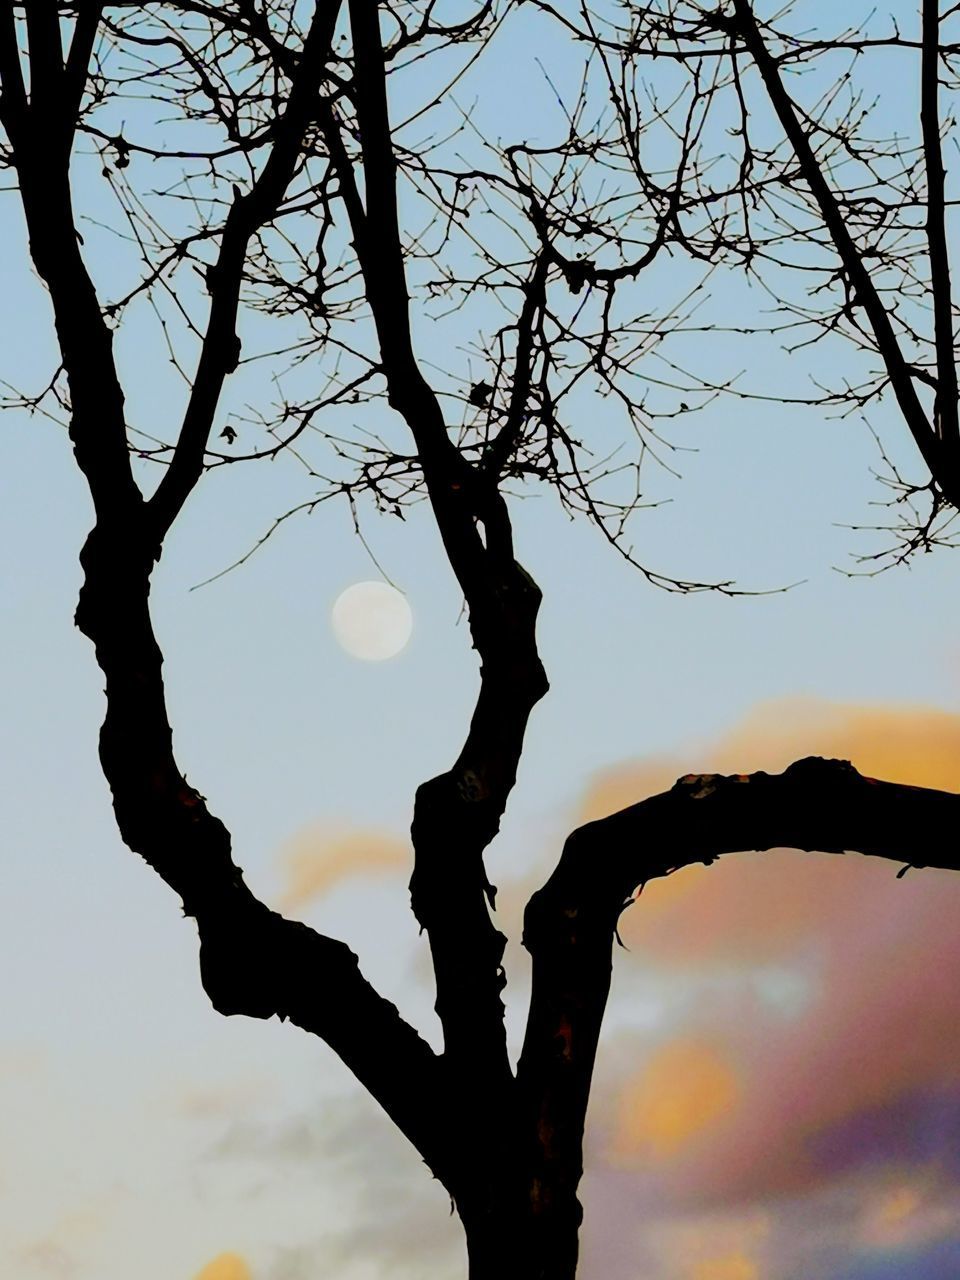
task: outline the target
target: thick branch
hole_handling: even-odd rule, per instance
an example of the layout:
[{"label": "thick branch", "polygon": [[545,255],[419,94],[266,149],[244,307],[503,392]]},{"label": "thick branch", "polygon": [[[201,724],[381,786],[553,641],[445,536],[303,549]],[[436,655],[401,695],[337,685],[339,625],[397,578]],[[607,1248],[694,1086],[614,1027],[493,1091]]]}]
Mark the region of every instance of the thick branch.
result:
[{"label": "thick branch", "polygon": [[393,148],[386,89],[386,71],[377,0],[351,0],[349,7],[354,46],[356,111],[368,215],[364,215],[352,168],[330,112],[327,118],[327,133],[352,228],[366,292],[377,333],[390,404],[404,418],[414,438],[445,550],[468,602],[472,605],[475,583],[482,578],[483,545],[475,525],[472,470],[449,438],[440,403],[422,372],[413,349],[408,291],[397,202],[397,166]]},{"label": "thick branch", "polygon": [[0,118],[9,135],[21,126],[26,107],[26,93],[20,60],[14,6],[9,0],[0,3],[0,91]]},{"label": "thick branch", "polygon": [[29,45],[30,64],[31,104],[36,107],[43,103],[47,104],[51,111],[58,109],[52,101],[60,88],[63,59],[59,15],[55,0],[35,0],[24,8]]},{"label": "thick branch", "polygon": [[531,1203],[542,1229],[550,1280],[570,1280],[575,1271],[577,1227],[582,1213],[575,1194],[582,1172],[582,1135],[595,1055],[610,982],[612,942],[618,916],[637,886],[696,862],[710,863],[725,853],[785,847],[838,853],[856,851],[912,865],[960,869],[960,852],[942,837],[960,823],[960,796],[863,778],[849,763],[811,758],[797,762],[780,775],[690,775],[679,780],[672,790],[576,830],[568,839],[556,870],[526,906],[524,943],[533,955],[533,987],[526,1036],[518,1071],[532,1153]]},{"label": "thick branch", "polygon": [[430,1047],[362,977],[355,957],[345,945],[270,911],[252,895],[232,859],[229,832],[179,770],[174,757],[161,673],[162,660],[148,613],[149,574],[154,561],[148,544],[113,536],[111,529],[99,527],[90,535],[80,558],[86,575],[77,611],[77,625],[95,644],[98,661],[106,677],[107,711],[100,738],[100,757],[112,794],[119,829],[126,843],[142,856],[182,899],[185,913],[196,918],[200,940],[201,977],[212,1002],[221,1013],[287,1019],[327,1041],[449,1186],[452,1164],[444,1131],[445,1075]]},{"label": "thick branch", "polygon": [[93,54],[104,6],[101,0],[86,0],[78,8],[65,66],[61,99],[61,110],[72,136],[78,120],[87,79],[89,63]]},{"label": "thick branch", "polygon": [[[377,332],[390,403],[405,419],[413,435],[444,547],[468,603],[473,640],[482,660],[481,690],[467,740],[453,768],[418,789],[412,831],[417,860],[411,887],[413,909],[430,940],[437,985],[437,1006],[450,1063],[483,1110],[480,1127],[503,1123],[504,1092],[512,1085],[503,1024],[501,963],[505,940],[490,921],[485,895],[493,896],[483,868],[482,853],[496,833],[515,779],[527,718],[547,686],[533,638],[540,591],[514,559],[508,514],[494,478],[483,476],[470,465],[450,440],[437,396],[424,377],[413,349],[403,246],[397,204],[397,174],[387,102],[385,61],[376,0],[349,0],[354,52],[354,90],[366,199],[366,212],[333,109],[325,108],[322,121],[348,216]],[[484,525],[486,542],[479,536],[478,521]]]}]

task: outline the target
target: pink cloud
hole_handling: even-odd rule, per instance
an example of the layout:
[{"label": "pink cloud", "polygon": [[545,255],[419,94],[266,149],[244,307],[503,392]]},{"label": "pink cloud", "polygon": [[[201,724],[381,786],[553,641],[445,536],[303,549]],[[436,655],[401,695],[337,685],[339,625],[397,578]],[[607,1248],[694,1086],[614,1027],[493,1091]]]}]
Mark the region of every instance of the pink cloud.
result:
[{"label": "pink cloud", "polygon": [[[621,933],[633,957],[617,956],[618,988],[628,984],[633,964],[702,993],[621,1082],[619,1098],[595,1109],[597,1154],[619,1167],[633,1167],[639,1188],[680,1206],[741,1205],[812,1192],[865,1165],[916,1159],[920,1117],[941,1114],[946,1125],[960,1121],[960,876],[944,872],[913,872],[898,882],[891,864],[862,858],[780,851],[734,856],[650,884],[621,920]],[[792,703],[763,710],[685,767],[725,771],[778,770],[797,757],[815,753],[849,759],[873,776],[960,790],[960,718],[922,709],[844,708]],[[673,762],[645,762],[617,769],[595,782],[584,806],[584,817],[629,803],[672,782]],[[692,1043],[702,1046],[699,1064],[691,1057],[654,1096],[650,1065]],[[805,994],[785,1010],[758,996],[758,976],[770,971]],[[673,1143],[656,1142],[658,1104],[675,1118]],[[931,1139],[934,1161],[947,1159],[949,1138]],[[930,840],[957,839],[953,832],[930,832]],[[716,975],[724,973],[723,998],[716,996]],[[724,1099],[726,1116],[714,1104]]]}]

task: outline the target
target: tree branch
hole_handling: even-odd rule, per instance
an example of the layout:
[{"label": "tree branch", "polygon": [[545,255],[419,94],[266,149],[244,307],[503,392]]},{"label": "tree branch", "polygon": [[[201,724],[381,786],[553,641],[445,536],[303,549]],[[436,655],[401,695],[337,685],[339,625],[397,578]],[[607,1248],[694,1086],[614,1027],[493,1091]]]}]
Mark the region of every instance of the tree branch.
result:
[{"label": "tree branch", "polygon": [[61,109],[72,135],[77,125],[91,57],[93,53],[104,7],[102,0],[86,0],[78,8],[73,32],[64,69],[64,80],[61,98]]},{"label": "tree branch", "polygon": [[9,0],[3,0],[0,4],[0,91],[0,119],[9,135],[20,128],[27,108],[27,102],[18,44],[14,3]]},{"label": "tree branch", "polygon": [[582,1172],[583,1127],[599,1034],[610,983],[612,944],[618,916],[638,886],[697,862],[710,863],[726,853],[784,847],[838,853],[855,851],[919,867],[930,866],[960,870],[960,852],[944,836],[955,831],[960,820],[960,795],[878,781],[863,776],[848,762],[811,758],[796,762],[780,775],[691,775],[680,779],[671,790],[578,829],[567,840],[556,870],[526,906],[523,943],[533,956],[533,989],[518,1079],[525,1106],[533,1167],[531,1201],[542,1232],[543,1248],[556,1253],[550,1277],[572,1277],[581,1211],[575,1195]]},{"label": "tree branch", "polygon": [[502,1003],[504,938],[489,917],[495,894],[483,867],[483,852],[495,836],[513,785],[530,711],[548,687],[534,641],[540,591],[514,558],[510,519],[494,473],[473,468],[450,439],[439,400],[424,376],[413,347],[404,251],[397,204],[397,173],[387,99],[385,62],[377,0],[349,0],[354,59],[352,94],[363,169],[364,205],[338,117],[331,103],[322,104],[320,119],[348,218],[377,334],[389,403],[404,418],[413,436],[441,539],[467,602],[473,642],[481,658],[481,689],[464,746],[452,768],[418,788],[412,825],[415,865],[410,885],[412,910],[429,939],[436,982],[436,1010],[443,1027],[445,1054],[455,1085],[469,1099],[473,1140],[464,1157],[456,1200],[470,1239],[491,1238],[491,1224],[522,1202],[522,1174],[516,1159],[515,1090],[506,1045]]},{"label": "tree branch", "polygon": [[[349,0],[354,50],[354,92],[366,197],[366,214],[332,107],[324,115],[329,150],[338,175],[379,340],[390,404],[404,417],[414,437],[441,538],[469,608],[472,635],[483,665],[481,691],[466,742],[453,768],[418,789],[412,831],[417,860],[411,886],[412,908],[430,940],[437,983],[437,1011],[444,1029],[446,1051],[455,1069],[472,1082],[479,1095],[498,1097],[512,1083],[503,1027],[501,962],[505,940],[491,923],[485,898],[492,893],[483,868],[482,853],[496,833],[512,786],[529,711],[547,687],[532,636],[541,593],[513,558],[508,515],[495,483],[478,474],[451,443],[438,399],[425,378],[413,350],[407,286],[397,204],[396,172],[386,92],[386,69],[376,0]],[[485,525],[486,545],[480,536],[477,521]]]},{"label": "tree branch", "polygon": [[[89,483],[98,519],[80,554],[84,575],[76,616],[77,625],[93,642],[106,682],[106,714],[100,736],[100,758],[123,839],[177,892],[199,928],[201,978],[213,1004],[221,1013],[287,1019],[324,1039],[353,1071],[448,1186],[455,1185],[446,1071],[427,1044],[361,976],[355,956],[344,945],[270,911],[252,895],[232,859],[229,833],[176,766],[162,680],[162,658],[149,615],[150,576],[167,527],[189,487],[167,489],[158,524],[145,524],[143,504],[130,470],[121,390],[112,355],[112,337],[80,254],[69,185],[69,148],[47,148],[42,105],[24,98],[12,11],[8,4],[0,14],[0,73],[3,77],[2,119],[13,145],[34,262],[49,287],[71,395],[71,434],[79,464]],[[229,284],[216,297],[200,371],[207,391],[219,374],[226,315],[231,331],[247,228],[258,227],[280,199],[295,165],[335,19],[327,9],[312,28],[312,45],[267,166],[251,193],[235,203],[221,258]],[[95,30],[89,22],[77,28],[71,50],[72,94],[80,98]],[[38,78],[57,72],[49,23],[40,15],[31,30],[31,57],[42,47]],[[200,415],[194,398],[183,453],[199,447]]]},{"label": "tree branch", "polygon": [[950,263],[945,221],[946,200],[939,103],[940,50],[940,0],[922,0],[921,100],[920,120],[927,180],[927,204],[926,231],[929,257],[937,367],[937,389],[933,428],[954,450],[960,445],[960,422],[958,418],[958,386],[955,355]]},{"label": "tree branch", "polygon": [[524,285],[524,300],[517,321],[517,345],[515,371],[506,418],[502,427],[490,444],[484,456],[484,469],[495,479],[501,475],[506,464],[514,454],[521,438],[528,408],[534,360],[534,337],[535,325],[546,304],[546,283],[548,268],[548,254],[545,250],[537,257],[530,280]]},{"label": "tree branch", "polygon": [[361,976],[355,956],[344,945],[270,911],[251,894],[232,858],[229,832],[179,770],[174,757],[162,678],[162,659],[149,616],[148,597],[153,555],[137,542],[115,537],[109,525],[92,531],[80,557],[85,574],[76,616],[77,625],[93,642],[106,682],[107,713],[100,734],[100,756],[122,837],[182,899],[185,914],[197,918],[202,984],[220,1013],[288,1019],[327,1042],[379,1102],[447,1185],[451,1185],[453,1163],[445,1120],[446,1075],[429,1046]]},{"label": "tree branch", "polygon": [[31,104],[35,107],[45,104],[53,115],[59,106],[54,100],[59,90],[63,68],[63,57],[57,0],[34,0],[24,7],[29,45],[31,75],[30,80]]},{"label": "tree branch", "polygon": [[285,109],[274,130],[274,143],[263,169],[249,191],[242,195],[235,187],[235,197],[224,226],[217,261],[207,274],[211,303],[207,327],[184,418],[170,465],[147,507],[160,539],[172,524],[202,473],[204,455],[225,379],[238,366],[239,340],[236,331],[238,303],[249,243],[253,235],[274,217],[300,161],[304,134],[316,113],[316,101],[324,76],[340,8],[340,0],[330,4],[318,3],[293,76]]},{"label": "tree branch", "polygon": [[[63,75],[56,7],[45,4],[27,9],[30,40],[31,98],[25,96],[12,5],[5,5],[0,24],[0,121],[8,133],[18,176],[34,265],[49,289],[71,400],[70,434],[79,466],[86,477],[99,518],[129,520],[140,510],[141,498],[129,465],[123,395],[114,360],[112,338],[81,252],[72,204],[69,175],[71,130],[62,129],[57,96]],[[82,98],[86,72],[75,61],[71,92]]]},{"label": "tree branch", "polygon": [[773,108],[795,153],[801,173],[819,207],[826,227],[833,241],[858,303],[864,310],[902,415],[931,473],[950,502],[960,509],[960,473],[954,451],[945,452],[941,440],[931,427],[915,387],[910,367],[903,355],[886,305],[880,296],[860,253],[847,227],[843,213],[818,160],[782,79],[778,64],[765,43],[750,0],[734,0],[736,28],[757,68]]}]

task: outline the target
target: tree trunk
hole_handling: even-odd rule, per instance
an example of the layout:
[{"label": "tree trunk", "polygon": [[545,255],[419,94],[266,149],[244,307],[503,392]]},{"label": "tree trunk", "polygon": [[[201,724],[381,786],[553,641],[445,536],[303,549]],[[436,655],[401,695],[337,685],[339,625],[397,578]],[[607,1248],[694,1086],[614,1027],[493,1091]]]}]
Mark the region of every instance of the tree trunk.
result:
[{"label": "tree trunk", "polygon": [[538,1274],[530,1247],[530,1223],[520,1213],[487,1214],[474,1220],[464,1220],[468,1257],[468,1280],[533,1280]]},{"label": "tree trunk", "polygon": [[574,1280],[578,1258],[578,1232],[582,1213],[576,1199],[563,1213],[555,1209],[545,1214],[537,1214],[529,1201],[515,1207],[495,1208],[485,1213],[473,1213],[460,1209],[466,1234],[469,1268],[467,1280]]}]

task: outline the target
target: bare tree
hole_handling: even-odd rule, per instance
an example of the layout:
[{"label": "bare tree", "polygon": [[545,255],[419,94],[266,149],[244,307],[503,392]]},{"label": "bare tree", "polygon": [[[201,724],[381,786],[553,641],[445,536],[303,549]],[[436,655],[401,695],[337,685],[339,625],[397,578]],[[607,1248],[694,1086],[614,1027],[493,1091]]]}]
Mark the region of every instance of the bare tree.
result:
[{"label": "bare tree", "polygon": [[[693,97],[670,96],[638,124],[624,88],[624,44],[592,40],[556,146],[494,145],[478,137],[448,89],[477,57],[493,57],[511,11],[483,2],[448,19],[438,3],[298,5],[285,0],[172,0],[149,4],[6,0],[0,7],[0,114],[36,269],[50,296],[62,362],[43,395],[10,399],[64,417],[96,516],[80,557],[85,575],[75,621],[93,643],[107,686],[99,753],[122,837],[178,894],[199,932],[201,982],[218,1012],[291,1021],[329,1044],[403,1132],[450,1194],[465,1227],[471,1276],[572,1278],[576,1270],[584,1119],[608,987],[617,918],[639,884],[731,851],[777,847],[861,852],[920,866],[930,857],[923,831],[948,827],[960,808],[957,796],[866,779],[846,762],[804,759],[777,776],[685,776],[668,792],[572,832],[549,879],[527,905],[523,942],[533,956],[533,985],[523,1050],[514,1068],[503,1029],[504,946],[483,861],[514,787],[528,718],[548,688],[534,633],[541,592],[516,557],[508,500],[513,488],[547,482],[657,584],[682,591],[733,586],[672,577],[642,563],[626,541],[626,518],[642,503],[637,469],[660,441],[656,379],[642,383],[642,359],[690,321],[689,297],[713,268],[715,246],[754,254],[723,203],[754,199],[765,183],[747,164],[719,194],[704,177],[710,102],[737,79],[736,72],[697,70]],[[205,472],[281,453],[300,461],[321,488],[305,507],[338,495],[397,511],[424,494],[466,605],[481,670],[480,692],[458,759],[416,791],[411,907],[430,943],[444,1048],[438,1055],[365,980],[349,948],[259,903],[232,860],[229,832],[177,766],[149,603],[150,580],[167,535]],[[183,374],[183,408],[177,424],[130,421],[113,340],[118,326],[154,317],[155,352]],[[275,334],[286,390],[273,405],[229,413],[228,379],[256,363],[237,337],[240,309],[256,336]],[[417,355],[413,325],[427,308],[444,308],[475,335],[466,368],[436,372]],[[639,453],[627,467],[591,451],[572,423],[598,393],[618,403]],[[89,233],[111,220],[135,280],[95,285],[78,218],[86,201]],[[682,249],[678,300],[657,315],[629,310],[631,282]],[[946,341],[939,318],[940,416],[922,433],[932,469],[951,430]],[[642,164],[639,140],[657,138],[657,173]],[[902,385],[932,378],[902,356]],[[746,4],[736,14],[766,67]],[[235,447],[239,431],[261,433],[245,454]],[[598,94],[614,111],[594,115]],[[349,425],[364,409],[369,427]]]}]

